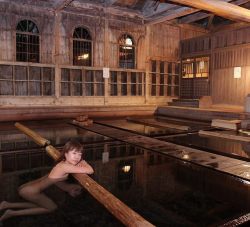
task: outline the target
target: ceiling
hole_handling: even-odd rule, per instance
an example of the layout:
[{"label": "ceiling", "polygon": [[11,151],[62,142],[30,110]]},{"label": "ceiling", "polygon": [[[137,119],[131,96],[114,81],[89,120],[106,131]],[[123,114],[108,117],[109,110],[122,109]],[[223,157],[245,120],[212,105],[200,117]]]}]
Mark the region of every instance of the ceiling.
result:
[{"label": "ceiling", "polygon": [[154,24],[167,21],[171,23],[186,24],[191,24],[202,27],[206,29],[211,29],[216,26],[238,22],[243,22],[250,23],[250,0],[38,0],[34,1],[28,0],[9,0],[12,2],[41,6],[50,7],[57,11],[64,10],[76,10],[78,13],[81,8],[99,8],[111,11],[121,12],[130,16],[135,16],[143,19],[145,23]]}]

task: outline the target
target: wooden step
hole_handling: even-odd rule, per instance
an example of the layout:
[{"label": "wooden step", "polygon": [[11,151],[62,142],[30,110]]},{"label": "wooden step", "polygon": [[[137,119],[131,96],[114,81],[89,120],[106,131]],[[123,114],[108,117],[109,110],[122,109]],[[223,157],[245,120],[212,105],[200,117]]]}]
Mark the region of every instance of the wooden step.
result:
[{"label": "wooden step", "polygon": [[199,100],[195,99],[173,99],[172,102],[168,102],[168,105],[171,106],[176,106],[189,107],[193,107],[198,108],[199,106]]}]

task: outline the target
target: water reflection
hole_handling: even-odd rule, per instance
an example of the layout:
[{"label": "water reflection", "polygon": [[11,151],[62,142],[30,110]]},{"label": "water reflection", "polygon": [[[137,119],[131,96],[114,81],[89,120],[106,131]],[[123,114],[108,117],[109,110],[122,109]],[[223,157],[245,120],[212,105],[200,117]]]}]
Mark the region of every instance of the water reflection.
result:
[{"label": "water reflection", "polygon": [[118,165],[118,174],[117,178],[118,188],[121,190],[127,190],[131,187],[134,177],[134,166],[135,160],[121,160]]},{"label": "water reflection", "polygon": [[[246,198],[249,198],[247,187],[235,178],[193,165],[189,163],[175,160],[168,157],[120,142],[116,141],[96,144],[95,143],[85,145],[86,160],[94,167],[95,171],[94,179],[100,184],[110,191],[148,220],[157,226],[188,226],[215,225],[222,222],[226,219],[243,212],[250,211],[249,203],[246,203]],[[0,177],[0,182],[6,187],[1,187],[0,194],[1,200],[8,198],[10,200],[17,197],[15,190],[3,190],[11,187],[14,181],[14,188],[23,183],[41,175],[48,171],[48,167],[51,163],[41,163],[41,159],[47,157],[42,150],[30,150],[32,151],[13,154],[12,160],[7,161],[1,154],[3,167]],[[60,208],[62,213],[66,214],[66,210],[70,210],[67,221],[63,219],[64,225],[74,222],[74,217],[78,216],[78,225],[85,225],[91,223],[94,225],[96,217],[92,215],[94,212],[106,218],[103,221],[104,225],[115,226],[119,226],[119,224],[107,214],[104,208],[98,206],[96,201],[89,199],[88,194],[83,195],[75,200],[70,199],[60,192],[54,190],[53,188],[52,193],[54,197],[59,197]],[[103,152],[109,153],[109,160],[103,164]],[[22,163],[22,167],[18,164],[17,166],[6,168],[7,162],[9,166],[15,165],[12,163]],[[42,222],[47,222],[51,216],[44,216]],[[31,219],[34,223],[33,217],[26,217],[26,222]],[[92,207],[99,207],[94,211],[88,211]],[[25,218],[16,218],[15,221],[25,220]],[[33,169],[39,163],[40,169]],[[23,224],[19,225],[20,227],[27,226]],[[8,222],[6,226],[13,224]]]},{"label": "water reflection", "polygon": [[219,154],[224,155],[228,155],[229,157],[240,158],[241,158],[248,161],[250,160],[250,147],[249,143],[246,143],[238,141],[225,139],[221,138],[211,137],[207,137],[199,136],[198,133],[189,133],[191,134],[182,135],[167,137],[161,137],[158,139],[186,146],[205,150]]},{"label": "water reflection", "polygon": [[[194,165],[188,162],[172,159],[163,155],[107,138],[88,131],[76,128],[65,123],[55,125],[40,123],[32,126],[35,131],[51,141],[54,146],[59,147],[72,137],[78,138],[85,146],[85,159],[92,165],[95,170],[94,180],[111,192],[156,226],[198,226],[217,225],[234,216],[250,211],[249,190],[249,184],[225,174],[205,168]],[[21,184],[45,174],[53,164],[52,160],[47,156],[43,149],[38,148],[31,140],[15,129],[9,130],[0,129],[0,180],[1,184],[0,191],[0,198],[15,201],[17,196],[15,189]],[[73,200],[61,192],[52,188],[50,192],[57,200],[60,206],[60,213],[59,218],[55,216],[45,216],[35,219],[31,217],[16,218],[13,222],[7,222],[6,226],[17,226],[21,227],[34,226],[70,226],[74,225],[81,226],[120,226],[122,225],[86,192]],[[168,138],[168,141],[194,146],[198,146],[239,155],[238,150],[249,157],[248,148],[250,144],[232,143],[221,139],[200,137],[193,134],[183,136]],[[186,160],[190,159],[190,154],[180,151],[179,156]]]},{"label": "water reflection", "polygon": [[144,135],[153,136],[169,134],[177,134],[182,132],[184,131],[169,128],[169,129],[164,128],[156,127],[130,122],[125,119],[120,119],[116,120],[109,120],[97,121],[103,124],[115,127],[122,129],[128,130],[136,133]]},{"label": "water reflection", "polygon": [[[74,138],[78,140],[83,143],[87,143],[98,142],[106,140],[109,140],[109,138],[83,129],[77,128],[64,122],[63,123],[54,125],[51,122],[51,127],[48,128],[48,126],[41,123],[41,125],[31,127],[33,130],[43,137],[47,139],[55,146],[61,146],[67,142],[69,138]],[[24,134],[16,129],[11,130],[0,130],[0,152],[5,151],[25,149],[39,148],[39,146]],[[27,126],[30,125],[26,123]]]}]

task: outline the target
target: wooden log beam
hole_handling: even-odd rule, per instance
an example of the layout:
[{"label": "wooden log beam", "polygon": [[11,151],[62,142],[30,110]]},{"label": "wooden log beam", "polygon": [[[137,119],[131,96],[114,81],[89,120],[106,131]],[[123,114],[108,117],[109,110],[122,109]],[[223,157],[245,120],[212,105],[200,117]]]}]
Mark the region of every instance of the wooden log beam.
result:
[{"label": "wooden log beam", "polygon": [[[98,201],[110,212],[119,220],[126,226],[137,227],[153,227],[153,225],[138,214],[108,191],[92,179],[92,178],[85,174],[72,174],[75,179]],[[44,146],[48,154],[55,160],[56,160],[60,157],[60,153],[57,149],[50,145],[46,146],[47,145],[47,140],[43,138],[38,134],[30,129],[19,123],[15,123],[16,127],[27,135],[31,137],[37,144]]]},{"label": "wooden log beam", "polygon": [[187,5],[192,7],[208,11],[220,16],[233,20],[237,21],[250,22],[250,10],[225,2],[216,0],[170,0],[171,2],[175,2],[175,3]]},{"label": "wooden log beam", "polygon": [[37,144],[41,146],[45,146],[50,144],[50,141],[42,137],[38,134],[21,124],[17,122],[16,124],[15,122],[15,127],[17,127],[20,131],[24,132],[27,136],[31,137]]},{"label": "wooden log beam", "polygon": [[[191,23],[198,20],[208,17],[211,17],[211,14],[203,12],[197,12],[197,13],[185,16],[178,20],[178,23]],[[237,0],[232,2],[233,1],[229,1],[227,0],[224,2],[230,2],[232,3],[230,4],[239,5],[237,6],[242,5],[246,3],[250,1],[248,0]]]}]

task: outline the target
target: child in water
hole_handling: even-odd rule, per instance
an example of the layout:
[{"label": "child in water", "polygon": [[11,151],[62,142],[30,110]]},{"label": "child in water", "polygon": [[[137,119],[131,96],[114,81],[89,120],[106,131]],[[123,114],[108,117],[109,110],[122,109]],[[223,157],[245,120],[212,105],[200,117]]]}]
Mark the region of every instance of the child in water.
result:
[{"label": "child in water", "polygon": [[57,163],[47,175],[36,180],[32,181],[20,186],[18,192],[21,197],[27,201],[14,203],[5,201],[1,202],[0,207],[0,211],[7,209],[4,213],[0,218],[0,222],[9,218],[16,216],[43,214],[52,212],[57,209],[57,205],[48,197],[43,193],[45,189],[54,184],[66,191],[71,195],[74,196],[80,193],[81,188],[80,186],[76,187],[69,185],[63,184],[66,179],[70,173],[78,173],[91,174],[94,172],[92,167],[83,159],[83,147],[79,142],[71,140],[65,144],[62,150],[61,156]]}]

